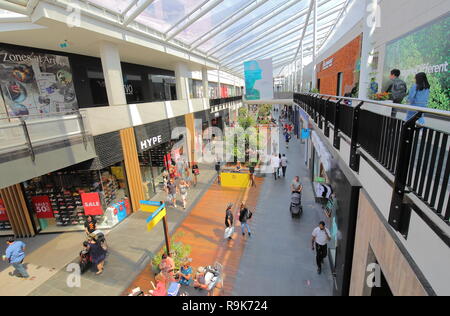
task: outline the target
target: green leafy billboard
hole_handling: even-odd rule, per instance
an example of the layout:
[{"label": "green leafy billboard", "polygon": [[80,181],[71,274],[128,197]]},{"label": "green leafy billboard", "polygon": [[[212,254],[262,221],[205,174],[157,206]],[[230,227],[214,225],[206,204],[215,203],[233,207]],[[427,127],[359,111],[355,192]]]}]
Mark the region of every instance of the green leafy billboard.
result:
[{"label": "green leafy billboard", "polygon": [[386,48],[386,53],[383,79],[385,84],[388,82],[391,69],[400,69],[402,73],[401,78],[406,81],[410,88],[415,81],[415,75],[420,72],[426,72],[432,87],[430,96],[429,107],[432,108],[450,111],[450,78],[449,74],[450,52],[450,43],[449,39],[450,29],[450,14],[398,39],[388,44]]}]

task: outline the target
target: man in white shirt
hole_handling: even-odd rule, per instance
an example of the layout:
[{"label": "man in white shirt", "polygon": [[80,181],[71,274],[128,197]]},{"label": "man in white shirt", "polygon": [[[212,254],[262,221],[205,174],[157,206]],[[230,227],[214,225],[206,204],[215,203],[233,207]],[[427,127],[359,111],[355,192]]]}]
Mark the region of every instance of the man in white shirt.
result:
[{"label": "man in white shirt", "polygon": [[273,173],[274,175],[276,181],[277,179],[280,166],[280,158],[276,155],[274,155],[271,160],[271,164],[273,171]]},{"label": "man in white shirt", "polygon": [[318,274],[321,274],[323,261],[327,256],[328,249],[327,246],[328,242],[331,240],[331,236],[330,231],[326,228],[326,224],[322,221],[317,228],[313,230],[312,237],[312,250],[316,252],[316,258],[318,269]]}]

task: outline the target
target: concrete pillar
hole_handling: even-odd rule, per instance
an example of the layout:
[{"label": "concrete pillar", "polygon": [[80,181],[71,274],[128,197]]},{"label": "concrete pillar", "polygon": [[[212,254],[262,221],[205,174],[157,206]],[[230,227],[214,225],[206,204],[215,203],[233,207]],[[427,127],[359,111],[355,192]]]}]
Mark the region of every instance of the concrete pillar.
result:
[{"label": "concrete pillar", "polygon": [[177,63],[175,66],[176,87],[177,95],[177,99],[180,100],[186,100],[190,99],[189,86],[189,78],[190,72],[188,66],[184,63]]},{"label": "concrete pillar", "polygon": [[100,53],[104,77],[105,79],[105,84],[107,92],[108,100],[110,106],[121,105],[125,105],[127,104],[125,92],[119,51],[116,45],[112,43],[108,42],[100,42]]},{"label": "concrete pillar", "polygon": [[367,99],[368,95],[368,91],[370,86],[370,80],[369,76],[371,72],[371,54],[374,48],[373,46],[372,39],[374,33],[377,26],[378,18],[379,16],[377,0],[366,0],[367,11],[364,20],[364,24],[362,44],[361,62],[361,66],[359,82],[359,99]]},{"label": "concrete pillar", "polygon": [[303,64],[304,48],[303,43],[302,41],[301,47],[300,64],[300,93],[303,92],[303,73],[304,75],[303,68]]},{"label": "concrete pillar", "polygon": [[218,98],[222,98],[221,82],[220,71],[220,69],[217,70],[218,76]]},{"label": "concrete pillar", "polygon": [[209,93],[209,87],[208,76],[208,72],[207,68],[202,68],[202,77],[203,93],[203,97],[206,98],[210,98]]}]

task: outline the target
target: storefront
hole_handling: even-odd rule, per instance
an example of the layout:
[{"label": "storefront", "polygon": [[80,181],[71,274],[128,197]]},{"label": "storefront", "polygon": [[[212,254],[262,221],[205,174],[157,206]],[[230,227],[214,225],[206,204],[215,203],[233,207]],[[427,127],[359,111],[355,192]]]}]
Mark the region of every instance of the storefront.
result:
[{"label": "storefront", "polygon": [[[6,111],[11,116],[48,113],[68,112],[84,108],[108,105],[108,101],[101,60],[93,57],[5,44],[0,44],[0,90],[5,101]],[[156,68],[126,63],[122,63],[122,69],[125,95],[129,104],[171,100],[176,100],[175,72]]]},{"label": "storefront", "polygon": [[[142,177],[145,199],[151,200],[154,195],[163,189],[164,182],[163,175],[164,170],[169,170],[170,165],[176,165],[177,160],[184,159],[188,162],[187,153],[188,152],[183,131],[186,126],[184,115],[170,120],[164,120],[136,127],[135,128],[136,142]],[[179,133],[174,134],[177,127],[180,128]]]},{"label": "storefront", "polygon": [[317,86],[321,94],[344,96],[346,94],[351,92],[359,80],[359,66],[361,55],[362,35],[360,35],[331,56],[321,62],[317,66],[317,79],[318,81]]},{"label": "storefront", "polygon": [[322,204],[324,213],[322,217],[326,219],[325,221],[327,226],[330,230],[332,239],[329,243],[329,255],[328,257],[335,280],[334,294],[338,296],[345,296],[349,294],[351,271],[353,258],[354,240],[356,229],[357,212],[361,185],[345,163],[338,159],[334,159],[328,146],[325,144],[326,140],[320,136],[313,130],[311,134],[312,149],[310,157],[312,178],[314,185],[316,201]]},{"label": "storefront", "polygon": [[94,159],[26,181],[22,185],[25,199],[36,231],[47,233],[83,230],[86,216],[91,215],[95,217],[99,229],[110,229],[125,219],[132,211],[122,149],[118,131],[94,137],[94,141],[98,157]]}]

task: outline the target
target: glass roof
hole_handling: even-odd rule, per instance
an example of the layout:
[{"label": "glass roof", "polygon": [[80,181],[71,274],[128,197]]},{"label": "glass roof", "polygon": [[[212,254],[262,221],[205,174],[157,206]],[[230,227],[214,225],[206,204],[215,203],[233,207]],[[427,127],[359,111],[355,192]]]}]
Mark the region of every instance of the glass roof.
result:
[{"label": "glass roof", "polygon": [[[292,56],[296,53],[303,35],[303,42],[306,47],[311,45],[313,28],[312,24],[314,14],[310,15],[305,35],[304,30],[308,14],[313,0],[80,0],[122,16],[123,28],[138,28],[140,30],[148,28],[149,36],[160,36],[161,40],[181,42],[184,49],[197,52],[218,61],[221,65],[235,69],[246,60],[259,57],[269,58],[273,56],[278,60],[287,59],[289,53],[281,54],[288,49],[292,49]],[[317,23],[319,47],[327,38],[344,11],[342,10],[357,0],[315,0],[318,2]],[[0,17],[22,16],[6,11],[0,10]],[[27,0],[14,0],[26,5]]]},{"label": "glass roof", "polygon": [[109,10],[119,13],[123,13],[126,8],[131,4],[133,3],[133,0],[91,0],[88,2],[90,2],[100,7],[103,7]]},{"label": "glass roof", "polygon": [[148,6],[135,20],[159,31],[166,32],[174,25],[188,15],[201,4],[205,2],[205,0],[156,0]]}]

